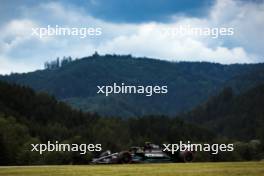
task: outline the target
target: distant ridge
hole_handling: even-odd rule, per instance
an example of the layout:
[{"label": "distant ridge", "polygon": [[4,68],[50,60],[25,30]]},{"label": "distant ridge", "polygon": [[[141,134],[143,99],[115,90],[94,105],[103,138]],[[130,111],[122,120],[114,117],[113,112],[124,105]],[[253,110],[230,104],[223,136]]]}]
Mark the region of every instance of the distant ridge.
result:
[{"label": "distant ridge", "polygon": [[[63,64],[56,69],[46,69],[24,74],[13,74],[9,76],[0,76],[0,79],[32,87],[35,91],[45,91],[66,102],[76,108],[80,108],[84,111],[91,111],[107,116],[114,116],[129,117],[156,114],[162,114],[171,116],[175,116],[180,112],[186,111],[205,101],[209,97],[216,94],[225,87],[229,86],[234,87],[237,92],[242,92],[260,83],[264,82],[264,64],[243,64],[223,65],[214,63],[200,62],[171,62],[146,58],[135,58],[130,55],[109,55],[101,56],[95,53],[94,55]],[[160,95],[149,97],[134,95],[123,95],[117,94],[107,97],[97,94],[97,85],[107,85],[115,82],[137,85],[164,85],[168,86],[168,94],[160,96]]]}]

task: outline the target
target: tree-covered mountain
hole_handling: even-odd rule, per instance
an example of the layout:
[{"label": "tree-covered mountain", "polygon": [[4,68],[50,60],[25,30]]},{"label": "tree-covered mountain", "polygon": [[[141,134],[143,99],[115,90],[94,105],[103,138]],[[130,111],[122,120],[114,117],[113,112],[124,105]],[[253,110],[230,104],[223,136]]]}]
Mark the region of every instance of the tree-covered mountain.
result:
[{"label": "tree-covered mountain", "polygon": [[44,143],[48,141],[58,141],[62,143],[75,143],[80,144],[99,143],[103,145],[103,150],[110,149],[114,151],[119,151],[134,145],[141,145],[146,141],[150,141],[158,144],[165,143],[176,143],[181,140],[184,141],[191,141],[195,143],[234,143],[235,147],[235,151],[231,153],[221,153],[213,156],[205,152],[197,153],[196,161],[225,161],[248,160],[254,160],[263,158],[264,153],[263,138],[263,116],[264,86],[259,86],[251,89],[240,95],[236,95],[229,89],[225,89],[218,95],[209,99],[207,103],[198,107],[186,114],[178,116],[185,119],[176,118],[170,118],[166,116],[148,116],[124,119],[113,117],[103,118],[95,114],[85,113],[75,110],[45,93],[36,93],[30,88],[5,83],[0,81],[0,165],[35,164],[59,164],[82,163],[88,163],[94,153],[90,153],[85,155],[81,155],[77,152],[46,152],[42,155],[36,152],[31,152],[31,144]]},{"label": "tree-covered mountain", "polygon": [[[109,55],[101,56],[95,53],[93,56],[87,57],[73,61],[70,59],[64,59],[61,63],[57,60],[52,63],[45,63],[47,69],[24,74],[13,74],[9,76],[0,76],[0,79],[32,87],[34,90],[47,92],[77,108],[81,108],[84,111],[96,112],[102,115],[111,116],[119,116],[123,117],[138,116],[153,114],[158,115],[166,115],[173,116],[181,112],[189,110],[204,101],[209,97],[218,93],[223,87],[228,86],[234,87],[237,92],[248,90],[247,89],[264,81],[264,64],[243,64],[225,65],[201,62],[170,62],[145,58],[134,58],[129,55],[120,56],[114,55]],[[101,94],[97,94],[97,86],[108,85],[112,85],[114,82],[118,84],[124,83],[127,85],[144,85],[142,86],[153,85],[168,86],[168,93],[149,97],[142,95],[128,94],[124,95],[118,94],[111,95],[107,97]]]},{"label": "tree-covered mountain", "polygon": [[95,114],[85,113],[72,109],[64,103],[59,101],[45,93],[35,93],[32,89],[17,85],[13,85],[0,81],[0,165],[55,164],[89,163],[92,153],[81,155],[77,152],[44,152],[43,156],[36,152],[31,152],[31,144],[47,144],[47,141],[58,141],[62,143],[70,144],[74,143],[81,144],[102,144],[103,150],[111,150],[115,151],[126,150],[131,146],[143,144],[147,141],[151,141],[157,143],[169,142],[173,143],[182,140],[205,141],[210,141],[215,137],[214,133],[191,123],[186,123],[182,120],[174,118],[169,118],[165,116],[149,116],[126,119],[113,117],[103,118]]},{"label": "tree-covered mountain", "polygon": [[238,95],[235,95],[233,90],[230,88],[226,88],[219,94],[211,98],[205,103],[195,108],[191,111],[181,116],[184,119],[194,123],[199,124],[206,128],[211,130],[218,134],[232,138],[246,141],[254,139],[260,140],[264,141],[264,107],[263,109],[264,101],[264,84],[255,87],[245,92]]}]

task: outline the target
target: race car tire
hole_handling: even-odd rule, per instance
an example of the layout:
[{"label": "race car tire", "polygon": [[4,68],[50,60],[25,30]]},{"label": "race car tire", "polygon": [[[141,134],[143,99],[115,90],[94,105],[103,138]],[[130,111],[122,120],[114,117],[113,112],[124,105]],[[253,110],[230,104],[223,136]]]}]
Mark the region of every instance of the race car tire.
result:
[{"label": "race car tire", "polygon": [[180,157],[183,162],[192,162],[194,160],[194,156],[193,152],[189,151],[185,151],[181,153],[180,156]]},{"label": "race car tire", "polygon": [[132,157],[130,153],[131,152],[125,151],[121,152],[120,152],[118,159],[118,162],[121,164],[126,164],[131,163],[132,159]]}]

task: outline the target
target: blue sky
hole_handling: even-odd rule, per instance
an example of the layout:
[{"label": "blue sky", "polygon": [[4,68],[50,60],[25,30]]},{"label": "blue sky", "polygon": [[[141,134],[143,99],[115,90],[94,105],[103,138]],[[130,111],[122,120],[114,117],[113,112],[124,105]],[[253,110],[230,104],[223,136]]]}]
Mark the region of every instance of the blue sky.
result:
[{"label": "blue sky", "polygon": [[127,22],[140,23],[148,21],[165,21],[169,20],[171,15],[178,13],[195,16],[199,15],[200,16],[205,15],[207,8],[212,4],[213,0],[202,0],[198,1],[190,0],[181,1],[169,0],[132,0],[134,1],[128,0],[110,0],[106,1],[100,0],[95,0],[91,1],[81,1],[77,4],[87,6],[87,12],[94,16],[108,21],[121,22]]},{"label": "blue sky", "polygon": [[[108,21],[123,23],[123,22],[132,23],[140,23],[150,21],[161,21],[165,22],[170,20],[170,16],[176,14],[176,13],[183,14],[190,16],[202,16],[206,14],[208,7],[212,6],[214,1],[212,0],[186,0],[182,1],[168,0],[107,0],[61,0],[60,3],[70,6],[83,7],[87,14],[91,15],[98,18]],[[1,21],[13,18],[18,15],[21,15],[20,8],[24,6],[30,7],[35,6],[42,1],[26,0],[2,0],[0,8],[2,12],[1,15]],[[41,2],[49,3],[54,1],[46,0]]]},{"label": "blue sky", "polygon": [[[199,0],[187,0],[183,1],[169,0],[94,0],[65,0],[57,1],[45,0],[41,1],[27,0],[22,1],[18,0],[2,0],[0,4],[0,74],[6,74],[12,72],[27,72],[42,68],[45,61],[52,60],[57,57],[70,56],[78,58],[92,54],[95,50],[102,54],[110,53],[125,54],[131,54],[137,56],[143,56],[173,61],[201,61],[216,62],[225,64],[238,63],[255,63],[264,61],[264,50],[263,46],[264,36],[264,0]],[[59,36],[46,37],[41,39],[31,35],[32,28],[41,27],[45,27],[49,25],[53,26],[57,25],[71,27],[98,27],[102,28],[102,35],[98,37],[81,39],[77,37]],[[164,29],[174,29],[180,26],[186,26],[188,25],[198,28],[218,28],[225,27],[234,29],[234,35],[216,38],[200,36],[165,36],[160,32]]]}]

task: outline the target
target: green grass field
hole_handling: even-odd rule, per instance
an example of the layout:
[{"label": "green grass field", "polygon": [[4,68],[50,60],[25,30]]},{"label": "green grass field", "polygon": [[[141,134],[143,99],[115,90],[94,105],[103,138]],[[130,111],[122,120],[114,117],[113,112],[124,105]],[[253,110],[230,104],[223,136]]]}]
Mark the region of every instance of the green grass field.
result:
[{"label": "green grass field", "polygon": [[264,162],[229,162],[225,163],[184,163],[162,164],[141,164],[119,165],[96,165],[74,166],[21,166],[0,167],[0,175],[3,176],[132,176],[130,175],[137,176],[264,176]]}]

